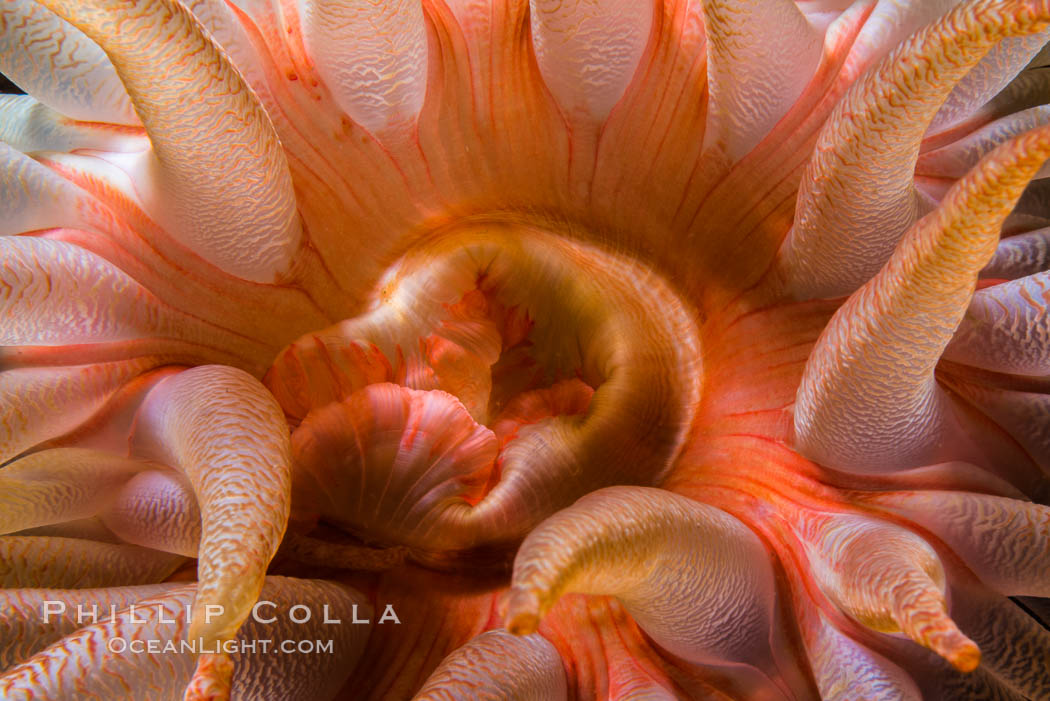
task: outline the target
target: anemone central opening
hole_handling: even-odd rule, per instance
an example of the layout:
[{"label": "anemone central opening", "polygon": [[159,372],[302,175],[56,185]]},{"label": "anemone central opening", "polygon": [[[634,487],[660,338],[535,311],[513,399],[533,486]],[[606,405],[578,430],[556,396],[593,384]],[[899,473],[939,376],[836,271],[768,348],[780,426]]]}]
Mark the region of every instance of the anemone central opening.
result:
[{"label": "anemone central opening", "polygon": [[438,552],[517,542],[532,526],[588,491],[612,484],[656,484],[678,452],[700,395],[700,347],[692,314],[654,272],[638,263],[542,230],[516,225],[484,224],[438,237],[407,253],[387,272],[366,313],[297,340],[279,356],[265,379],[293,423],[294,509],[306,518],[322,518],[370,542]]}]

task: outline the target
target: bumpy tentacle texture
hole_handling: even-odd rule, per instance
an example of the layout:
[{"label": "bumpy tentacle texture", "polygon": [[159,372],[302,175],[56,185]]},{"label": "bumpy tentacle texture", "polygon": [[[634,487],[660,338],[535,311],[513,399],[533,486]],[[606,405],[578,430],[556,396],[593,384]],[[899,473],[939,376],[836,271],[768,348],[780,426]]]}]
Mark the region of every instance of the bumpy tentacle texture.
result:
[{"label": "bumpy tentacle texture", "polygon": [[[1047,315],[1049,275],[1045,272],[1038,272],[976,293],[944,356],[970,365],[1000,372],[1027,375],[1050,375],[1050,358],[1045,341],[1050,333],[1050,322]],[[1005,245],[1014,239],[1007,239]]]},{"label": "bumpy tentacle texture", "polygon": [[31,0],[6,0],[0,8],[0,71],[12,79],[25,91],[64,115],[83,121],[135,125],[139,122],[126,93],[112,66],[107,62],[101,49],[77,29]]},{"label": "bumpy tentacle texture", "polygon": [[193,675],[183,695],[184,701],[225,701],[230,698],[232,690],[233,662],[229,654],[224,652],[216,653],[209,653],[200,654]]},{"label": "bumpy tentacle texture", "polygon": [[520,637],[501,631],[490,631],[475,638],[443,661],[414,698],[418,701],[453,701],[457,699],[511,698],[523,701],[562,701],[567,698],[567,689],[561,661],[554,646],[539,635]]},{"label": "bumpy tentacle texture", "polygon": [[1050,665],[1050,269],[1050,4],[1045,0],[92,0],[0,0],[0,69],[28,95],[0,95],[0,697],[7,699],[691,699],[887,701],[1050,698]]},{"label": "bumpy tentacle texture", "polygon": [[[45,699],[180,698],[194,675],[199,644],[186,646],[186,610],[193,604],[197,585],[171,584],[118,592],[108,589],[75,596],[69,591],[48,592],[49,618],[62,638],[36,652],[0,676],[0,689],[5,699]],[[369,607],[360,593],[343,586],[327,582],[271,577],[263,587],[260,614],[246,625],[231,648],[233,697],[241,698],[252,689],[264,689],[280,698],[304,700],[327,697],[338,687],[360,655],[369,632],[364,626],[325,624],[316,621],[304,626],[291,621],[293,606],[326,608],[330,621],[350,620],[354,614],[367,615]],[[324,632],[332,651],[315,657],[304,654],[279,654],[263,648],[261,640],[276,646],[282,641],[297,643]],[[131,598],[129,606],[117,608],[115,616],[82,627],[74,616],[58,618],[77,605],[105,610]],[[30,616],[22,625],[36,630],[38,610],[22,610]],[[156,661],[147,665],[135,664],[135,659],[147,649]],[[209,664],[222,655],[212,652],[200,656]],[[71,656],[79,660],[78,666],[64,663]],[[37,640],[47,639],[38,631]]]},{"label": "bumpy tentacle texture", "polygon": [[963,634],[947,615],[944,571],[933,549],[919,537],[905,530],[860,517],[831,517],[824,521],[814,520],[805,524],[811,531],[806,544],[813,560],[815,577],[823,590],[841,609],[860,622],[876,630],[887,632],[903,632],[917,642],[932,649],[963,671],[972,671],[978,664],[980,655],[977,646]]},{"label": "bumpy tentacle texture", "polygon": [[[36,162],[5,143],[0,143],[0,166],[4,175],[0,185],[0,195],[5,203],[6,216],[0,234],[6,235],[77,223],[78,216],[70,220],[69,209],[75,212],[85,205],[88,198],[85,193]],[[5,246],[17,246],[5,239]],[[5,258],[15,253],[5,251]],[[21,242],[28,248],[33,243]]]},{"label": "bumpy tentacle texture", "polygon": [[[164,188],[164,219],[194,251],[225,270],[251,280],[270,282],[287,272],[299,244],[300,227],[286,161],[268,116],[238,73],[182,4],[166,0],[128,5],[121,2],[82,4],[61,0],[43,3],[100,45],[113,63],[151,140],[160,170],[160,186]],[[253,224],[250,236],[243,231],[245,221]],[[230,172],[238,172],[231,192]],[[114,21],[120,24],[120,32],[110,30]],[[160,47],[163,53],[156,55],[152,49]]]},{"label": "bumpy tentacle texture", "polygon": [[[536,59],[542,76],[558,102],[571,118],[603,121],[622,96],[645,48],[653,19],[654,9],[652,1],[600,0],[596,2],[537,0],[529,0],[531,28],[535,38]],[[587,83],[587,90],[579,90],[580,81]]]},{"label": "bumpy tentacle texture", "polygon": [[1050,507],[994,496],[952,492],[918,492],[914,493],[892,493],[876,495],[871,500],[930,530],[950,546],[983,581],[1002,594],[1013,596],[1022,595],[1050,597],[1050,559],[1045,556],[1050,546]]},{"label": "bumpy tentacle texture", "polygon": [[6,534],[37,527],[94,516],[112,499],[112,492],[143,470],[149,467],[148,463],[130,460],[102,452],[84,449],[67,448],[40,451],[6,465],[0,473],[0,533]]},{"label": "bumpy tentacle texture", "polygon": [[361,3],[352,5],[303,3],[304,37],[308,51],[318,59],[320,76],[334,90],[337,104],[358,123],[376,133],[415,119],[422,105],[426,84],[427,50],[422,5],[405,0],[397,0],[392,3]]},{"label": "bumpy tentacle texture", "polygon": [[66,588],[110,586],[121,583],[137,584],[161,581],[173,572],[185,560],[178,556],[159,553],[135,546],[89,541],[71,538],[28,536],[6,536],[0,539],[0,587],[23,587],[34,586]]},{"label": "bumpy tentacle texture", "polygon": [[870,651],[842,632],[822,614],[817,620],[806,626],[807,646],[822,699],[826,701],[846,701],[859,698],[872,701],[879,699],[898,699],[902,701],[918,701],[923,698],[920,691],[903,670],[895,666],[884,658]]},{"label": "bumpy tentacle texture", "polygon": [[160,595],[173,589],[169,583],[137,586],[114,586],[101,589],[72,589],[20,588],[0,590],[3,607],[0,617],[3,645],[0,649],[0,663],[6,669],[24,661],[83,626],[97,623],[111,613],[125,608],[139,601]]},{"label": "bumpy tentacle texture", "polygon": [[1037,55],[1050,38],[1050,34],[1045,30],[1037,34],[1001,40],[955,87],[930,124],[930,132],[942,132],[970,116],[1007,86]]},{"label": "bumpy tentacle texture", "polygon": [[769,628],[774,602],[770,567],[761,542],[745,526],[720,510],[655,489],[612,487],[592,493],[546,521],[526,538],[517,556],[506,617],[508,630],[519,634],[534,632],[540,619],[562,595],[574,592],[617,596],[638,623],[661,647],[692,661],[767,663]]},{"label": "bumpy tentacle texture", "polygon": [[1050,154],[1050,129],[1044,127],[1007,142],[983,159],[978,167],[955,185],[938,208],[911,228],[883,269],[840,307],[808,360],[795,407],[796,440],[803,454],[838,468],[874,471],[910,467],[936,461],[951,433],[951,412],[945,395],[936,385],[933,374],[937,363],[959,325],[973,295],[978,273],[993,256],[1000,227],[1034,174]]},{"label": "bumpy tentacle texture", "polygon": [[[287,523],[290,498],[290,447],[279,408],[258,382],[242,371],[227,367],[200,366],[162,381],[151,392],[139,410],[133,440],[138,449],[182,470],[200,503],[201,523],[199,574],[201,585],[197,594],[189,635],[213,643],[231,639],[257,599],[268,563],[276,551]],[[222,613],[210,616],[210,606]]]},{"label": "bumpy tentacle texture", "polygon": [[795,221],[784,262],[799,297],[837,296],[849,293],[873,276],[889,258],[895,244],[921,213],[919,198],[912,181],[923,133],[954,86],[1002,37],[1042,31],[1050,19],[1050,8],[1035,3],[990,1],[963,3],[939,22],[914,36],[852,87],[824,127],[800,189]]},{"label": "bumpy tentacle texture", "polygon": [[99,515],[106,527],[123,541],[163,551],[198,557],[202,530],[200,509],[191,484],[178,472],[171,470],[148,470],[137,474],[120,487],[115,496],[110,493],[108,506]]},{"label": "bumpy tentacle texture", "polygon": [[[707,29],[709,78],[711,97],[711,113],[705,139],[708,145],[720,148],[730,160],[737,160],[750,151],[797,99],[815,72],[821,53],[821,37],[808,23],[795,3],[790,0],[731,2],[723,0],[705,0],[701,3]],[[793,64],[793,71],[783,71],[784,64]]]}]

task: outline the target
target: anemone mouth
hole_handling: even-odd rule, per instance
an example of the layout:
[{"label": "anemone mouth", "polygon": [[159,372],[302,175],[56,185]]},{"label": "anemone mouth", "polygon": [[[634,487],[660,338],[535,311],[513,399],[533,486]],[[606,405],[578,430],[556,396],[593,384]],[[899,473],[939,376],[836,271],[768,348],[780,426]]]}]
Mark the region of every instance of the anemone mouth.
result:
[{"label": "anemone mouth", "polygon": [[[0,65],[37,97],[0,98],[0,256],[0,689],[0,696],[228,698],[457,698],[490,693],[518,698],[950,699],[1046,697],[1050,583],[1048,249],[1045,162],[1050,154],[1045,62],[1050,6],[1045,0],[890,2],[822,0],[428,0],[391,3],[11,0],[0,4]],[[345,621],[322,661],[223,648],[262,637],[320,638],[329,613]],[[213,646],[158,659],[110,649],[107,640],[137,636]],[[114,606],[111,617],[84,626],[75,606]],[[45,601],[64,609],[52,626],[32,615]],[[300,624],[294,611],[326,612]]]},{"label": "anemone mouth", "polygon": [[383,278],[366,313],[300,338],[279,354],[264,380],[292,422],[293,477],[298,476],[292,508],[339,524],[370,542],[405,546],[432,553],[498,546],[509,549],[544,518],[593,489],[620,482],[659,484],[677,457],[701,394],[701,352],[692,312],[653,269],[532,225],[491,220],[456,226],[405,253]]}]

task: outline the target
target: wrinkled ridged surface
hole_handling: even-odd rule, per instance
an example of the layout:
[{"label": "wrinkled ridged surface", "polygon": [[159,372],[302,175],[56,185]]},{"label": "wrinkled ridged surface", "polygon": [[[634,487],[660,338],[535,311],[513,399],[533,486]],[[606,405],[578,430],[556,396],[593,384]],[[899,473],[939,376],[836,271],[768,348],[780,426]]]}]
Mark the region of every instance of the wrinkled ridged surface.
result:
[{"label": "wrinkled ridged surface", "polygon": [[173,572],[184,561],[181,557],[160,553],[135,546],[82,540],[72,538],[8,535],[0,539],[0,586],[22,588],[33,586],[60,588],[97,587],[121,584],[143,584],[161,581]]},{"label": "wrinkled ridged surface", "polygon": [[[152,142],[165,195],[158,203],[167,221],[190,248],[225,270],[248,279],[269,282],[286,272],[299,243],[299,224],[286,163],[270,121],[260,104],[222,52],[203,33],[197,21],[179,4],[164,0],[130,5],[117,1],[87,5],[57,0],[46,5],[101,45],[113,63]],[[224,174],[237,172],[235,191]],[[245,220],[256,223],[249,234],[241,230]],[[115,21],[119,30],[110,29]]]},{"label": "wrinkled ridged surface", "polygon": [[807,362],[795,409],[796,436],[803,454],[837,468],[873,471],[915,466],[935,460],[952,430],[946,398],[934,381],[934,368],[959,326],[973,296],[977,275],[993,255],[999,228],[1032,177],[1050,154],[1050,128],[1042,127],[1010,140],[995,150],[949,191],[940,207],[911,227],[885,266],[837,311]]},{"label": "wrinkled ridged surface", "polygon": [[[821,36],[810,26],[793,0],[729,2],[725,0],[705,0],[700,3],[703,8],[708,44],[708,66],[711,100],[709,124],[705,136],[705,144],[719,149],[734,162],[753,149],[797,99],[814,75],[821,52]],[[792,65],[792,71],[783,70],[784,65]]]},{"label": "wrinkled ridged surface", "polygon": [[383,2],[371,0],[350,5],[327,3],[302,3],[306,49],[317,59],[320,75],[333,92],[338,105],[358,123],[374,133],[414,120],[422,105],[426,85],[427,47],[421,4],[405,0]]},{"label": "wrinkled ridged surface", "polygon": [[[6,699],[45,699],[180,698],[195,670],[195,653],[181,649],[186,627],[186,610],[194,600],[196,585],[171,584],[159,591],[154,587],[124,593],[136,597],[128,606],[117,609],[116,617],[80,628],[0,675],[0,690]],[[332,653],[317,657],[311,670],[306,667],[308,656],[260,652],[261,646],[232,654],[237,669],[232,680],[235,697],[243,697],[248,689],[263,688],[275,698],[303,700],[325,697],[356,661],[367,638],[367,628],[349,625],[331,629]],[[332,620],[351,617],[357,605],[364,614],[367,606],[359,592],[330,583],[274,577],[268,579],[262,591],[262,600],[271,603],[258,618],[266,620],[281,612],[283,620],[275,625],[252,620],[241,632],[239,640],[297,640],[306,633],[287,617],[291,607],[328,605]],[[154,663],[144,666],[135,663],[134,641],[145,647],[151,641],[162,641],[157,649],[163,651],[165,641],[176,641],[170,650],[150,656]],[[118,605],[116,596],[93,594],[104,610]],[[83,679],[79,670],[98,668],[101,674]],[[72,599],[67,592],[55,592],[55,602]],[[77,666],[65,663],[69,657],[79,660]],[[123,641],[124,645],[106,644],[115,639]],[[308,628],[318,631],[315,623]]]},{"label": "wrinkled ridged surface", "polygon": [[146,470],[131,478],[114,494],[107,495],[110,501],[100,516],[104,524],[114,535],[127,542],[163,551],[194,557],[198,556],[202,529],[200,511],[192,486],[175,470]]},{"label": "wrinkled ridged surface", "polygon": [[[760,541],[739,522],[718,510],[657,489],[614,487],[592,493],[545,522],[525,539],[516,558],[507,615],[507,628],[514,633],[532,633],[542,615],[565,593],[606,594],[618,597],[641,627],[665,648],[691,661],[753,661],[762,656],[772,604],[771,575]],[[698,620],[699,611],[708,612]]]},{"label": "wrinkled ridged surface", "polygon": [[[230,639],[258,597],[266,567],[275,552],[286,527],[290,498],[290,445],[277,404],[250,375],[234,368],[202,365],[160,382],[150,393],[138,412],[133,440],[139,449],[182,471],[194,490],[202,516],[199,573],[201,585],[189,635],[212,641]],[[207,619],[201,606],[224,606],[220,615]]]},{"label": "wrinkled ridged surface", "polygon": [[[560,659],[555,648],[541,636],[515,636],[503,631],[490,631],[479,636],[458,650],[437,668],[414,698],[420,701],[454,701],[470,699],[506,698],[518,701],[561,701],[567,697],[565,678]],[[497,664],[496,660],[507,660],[512,666]]]},{"label": "wrinkled ridged surface", "polygon": [[650,0],[568,0],[529,0],[530,20],[538,66],[546,84],[564,111],[572,118],[603,120],[619,100],[631,79],[647,42],[653,16],[653,6]]},{"label": "wrinkled ridged surface", "polygon": [[7,464],[0,473],[0,533],[8,533],[93,516],[104,508],[114,492],[139,472],[149,467],[148,463],[130,460],[100,451],[72,448],[39,451]]},{"label": "wrinkled ridged surface", "polygon": [[891,525],[855,516],[851,517],[834,517],[809,523],[806,544],[811,556],[814,576],[827,596],[845,612],[866,626],[884,632],[901,632],[949,660],[957,668],[968,673],[979,664],[980,655],[976,645],[962,634],[947,614],[943,568],[933,549],[917,535]]},{"label": "wrinkled ridged surface", "polygon": [[875,274],[888,258],[899,238],[922,212],[912,180],[923,134],[948,93],[1002,36],[1040,32],[1050,20],[1050,6],[1031,12],[1024,2],[989,1],[963,3],[944,19],[910,39],[850,89],[821,132],[816,151],[802,183],[786,262],[799,297],[831,297],[850,293]]},{"label": "wrinkled ridged surface", "polygon": [[24,90],[45,104],[74,119],[136,125],[138,121],[127,95],[113,68],[106,60],[102,50],[77,29],[31,0],[6,0],[0,8],[0,71],[12,79]]}]

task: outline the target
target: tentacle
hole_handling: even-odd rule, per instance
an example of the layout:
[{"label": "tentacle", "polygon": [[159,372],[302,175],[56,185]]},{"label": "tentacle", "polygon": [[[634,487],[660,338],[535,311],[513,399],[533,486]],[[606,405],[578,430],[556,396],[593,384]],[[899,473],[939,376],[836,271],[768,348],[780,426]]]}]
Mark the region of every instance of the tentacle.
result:
[{"label": "tentacle", "polygon": [[1016,440],[1032,460],[1042,468],[1044,476],[1050,472],[1050,394],[1005,390],[973,384],[954,382],[953,389],[964,399],[975,406]]},{"label": "tentacle", "polygon": [[614,697],[609,697],[615,701],[676,701],[681,697],[670,690],[652,680],[639,680],[637,685],[619,689]]},{"label": "tentacle", "polygon": [[649,38],[653,21],[654,5],[651,0],[600,0],[590,2],[555,0],[529,0],[531,28],[536,59],[544,81],[564,112],[573,120],[583,118],[601,124],[623,95],[634,74]]},{"label": "tentacle", "polygon": [[25,91],[58,112],[82,121],[135,125],[139,123],[130,101],[111,64],[101,49],[80,31],[31,0],[4,0],[0,5],[0,71]]},{"label": "tentacle", "polygon": [[11,535],[67,538],[96,541],[98,542],[119,544],[121,542],[102,522],[97,516],[89,517],[21,530]]},{"label": "tentacle", "polygon": [[48,646],[84,626],[96,623],[110,614],[137,602],[164,593],[172,588],[167,584],[128,586],[118,586],[95,589],[51,589],[39,588],[17,589],[0,589],[0,670],[5,670],[28,659]]},{"label": "tentacle", "polygon": [[[1050,267],[1050,226],[1003,239],[998,246],[990,262],[981,272],[982,278],[1011,280],[1047,271]],[[982,298],[987,299],[989,295],[984,295],[980,290],[971,304],[970,313]],[[964,318],[961,328],[969,326],[968,319]],[[952,357],[952,346],[948,346],[948,357]]]},{"label": "tentacle", "polygon": [[267,70],[245,27],[259,21],[259,15],[266,11],[263,3],[244,2],[231,5],[222,0],[179,0],[182,4],[206,30],[209,37],[219,46],[259,98],[280,131],[279,122],[286,119],[274,98],[271,81],[276,77]]},{"label": "tentacle", "polygon": [[980,652],[976,645],[963,634],[947,614],[944,570],[933,548],[915,534],[896,526],[864,517],[844,515],[806,521],[803,536],[811,558],[811,567],[821,588],[840,608],[865,626],[881,632],[900,632],[936,652],[961,671],[972,671],[979,664]]},{"label": "tentacle", "polygon": [[999,681],[1025,698],[1036,699],[1050,697],[1050,632],[1006,598],[982,590],[978,587],[953,587],[951,593],[953,602],[952,614],[962,629],[980,645],[982,652],[982,668],[990,672]]},{"label": "tentacle", "polygon": [[448,656],[431,675],[414,698],[415,701],[450,701],[498,698],[510,701],[560,701],[569,698],[563,664],[554,646],[539,635],[515,636],[500,630],[493,630],[480,635]]},{"label": "tentacle", "polygon": [[1050,271],[1037,274],[984,289],[976,293],[944,354],[947,359],[994,371],[1027,375],[1050,375],[1050,317],[1047,310],[1050,305]]},{"label": "tentacle", "polygon": [[131,545],[123,545],[68,538],[24,536],[0,536],[0,587],[11,588],[43,587],[48,588],[84,588],[161,582],[186,560],[180,556],[150,550]]},{"label": "tentacle", "polygon": [[1038,106],[999,119],[946,146],[923,153],[918,159],[915,165],[915,175],[939,178],[959,178],[964,176],[988,153],[1006,140],[1050,122],[1050,106]]},{"label": "tentacle", "polygon": [[188,685],[183,695],[183,701],[230,701],[234,665],[230,655],[223,653],[205,653],[198,657],[196,668]]},{"label": "tentacle", "polygon": [[952,188],[938,208],[911,228],[885,267],[840,308],[819,339],[806,364],[795,407],[795,434],[797,445],[806,456],[833,467],[869,471],[891,470],[939,461],[937,453],[949,427],[946,399],[935,383],[933,374],[936,364],[963,317],[975,289],[977,275],[994,253],[1000,227],[1032,176],[1050,153],[1050,127],[1043,127],[1005,143],[986,157],[974,171]]},{"label": "tentacle", "polygon": [[612,597],[571,594],[559,599],[540,625],[540,634],[554,644],[567,666],[570,696],[615,699],[663,699],[670,690],[674,699],[749,699],[769,701],[786,701],[790,698],[816,698],[816,687],[804,682],[793,696],[782,684],[749,665],[718,666],[685,662],[659,648],[632,618],[621,603]]},{"label": "tentacle", "polygon": [[891,641],[892,646],[889,652],[901,667],[906,669],[920,689],[923,701],[956,701],[962,699],[977,701],[1030,701],[1029,697],[1020,695],[1003,683],[983,665],[970,672],[960,672],[931,652],[918,648],[909,641]]},{"label": "tentacle", "polygon": [[1004,220],[1002,228],[1002,235],[1006,237],[1010,237],[1050,226],[1050,218],[1021,212],[1015,210]]},{"label": "tentacle", "polygon": [[426,89],[427,47],[422,5],[419,1],[399,0],[392,3],[301,3],[304,40],[307,51],[316,63],[318,73],[333,95],[338,106],[356,122],[375,134],[382,134],[386,129],[414,122],[422,106]]},{"label": "tentacle", "polygon": [[1015,207],[1013,214],[1018,215],[1023,215],[1044,219],[1050,216],[1050,180],[1040,178],[1030,183]]},{"label": "tentacle", "polygon": [[[941,18],[956,5],[960,4],[960,0],[930,0],[919,3],[900,3],[893,0],[877,0],[850,51],[844,71],[848,76],[858,76],[924,27]],[[849,6],[832,0],[802,0],[803,4],[811,5],[816,2],[817,7],[826,10],[844,10]]]},{"label": "tentacle", "polygon": [[796,295],[804,298],[836,296],[851,292],[877,272],[888,259],[898,241],[921,213],[912,178],[924,131],[953,86],[975,65],[994,43],[1005,36],[1029,34],[1043,30],[1050,19],[1050,7],[1031,8],[1019,0],[974,0],[964,3],[908,41],[855,84],[837,106],[821,132],[813,157],[800,184],[794,226],[780,262]]},{"label": "tentacle", "polygon": [[1013,37],[1002,40],[957,84],[931,122],[928,133],[935,133],[944,131],[956,123],[968,117],[993,98],[1012,81],[1050,40],[1050,32],[1045,31],[1025,37]]},{"label": "tentacle", "polygon": [[[280,663],[274,665],[273,656],[260,649],[259,654],[242,647],[239,654],[234,654],[233,698],[242,698],[259,689],[267,689],[290,701],[312,701],[334,697],[363,654],[373,627],[351,623],[355,619],[374,620],[372,607],[365,595],[355,589],[331,582],[268,576],[264,585],[256,615],[249,619],[238,639],[247,641],[265,639],[305,641],[309,644],[331,641],[331,653],[281,655]],[[295,623],[291,617],[291,607],[305,605],[311,612],[310,620],[304,624]],[[319,666],[317,657],[324,657]]]},{"label": "tentacle", "polygon": [[915,684],[904,671],[841,632],[821,613],[815,612],[813,622],[801,626],[806,642],[808,657],[814,671],[823,701],[919,701],[923,698]]},{"label": "tentacle", "polygon": [[389,384],[373,384],[352,395],[348,400],[310,413],[293,435],[292,450],[295,463],[295,509],[314,507],[325,519],[382,542],[433,548],[448,547],[454,543],[444,542],[440,519],[452,503],[477,503],[493,475],[499,445],[491,430],[477,425],[457,399],[441,391],[422,392]]},{"label": "tentacle", "polygon": [[[231,639],[258,597],[266,567],[278,546],[287,524],[290,495],[290,448],[287,428],[279,408],[260,383],[243,371],[221,366],[200,366],[161,381],[151,391],[138,412],[132,443],[134,449],[182,470],[192,486],[203,516],[198,573],[201,586],[194,608],[189,636],[213,642]],[[208,606],[223,606],[223,614],[205,619]]]},{"label": "tentacle", "polygon": [[924,527],[946,542],[983,581],[1000,593],[1007,595],[1050,596],[1050,507],[1008,498],[959,492],[922,491],[872,494],[866,500],[880,505]]},{"label": "tentacle", "polygon": [[154,367],[163,364],[163,358],[145,357],[130,360],[71,367],[18,368],[0,371],[0,464],[34,446],[74,430],[100,412],[125,384]]},{"label": "tentacle", "polygon": [[[191,355],[198,354],[197,362],[229,360],[229,351],[244,346],[243,339],[163,304],[146,289],[114,265],[74,244],[36,237],[0,237],[0,256],[5,264],[0,270],[0,314],[9,320],[0,331],[0,344],[14,346],[53,346],[109,343],[123,345],[131,356],[132,340],[148,338],[163,339],[169,349],[173,340],[185,341]],[[69,354],[70,359],[85,362],[84,349]]]},{"label": "tentacle", "polygon": [[822,37],[808,22],[793,0],[746,0],[742,3],[724,0],[702,0],[708,46],[708,75],[711,102],[705,139],[705,148],[717,147],[732,161],[738,160],[758,143],[795,102],[813,76],[821,58]]},{"label": "tentacle", "polygon": [[0,140],[24,153],[39,151],[70,151],[80,148],[119,152],[143,151],[149,148],[149,143],[141,129],[116,126],[94,122],[79,122],[63,115],[28,95],[0,95]]},{"label": "tentacle", "polygon": [[[77,699],[107,701],[152,698],[179,698],[193,676],[197,657],[192,646],[181,646],[187,635],[186,610],[193,604],[197,585],[168,585],[164,593],[140,600],[111,619],[85,627],[59,641],[0,676],[0,695],[10,701],[58,701],[74,694]],[[364,626],[346,624],[357,610],[360,615],[370,615],[370,608],[360,593],[334,583],[269,576],[263,589],[257,615],[243,629],[231,655],[234,663],[232,696],[239,699],[250,690],[266,689],[283,699],[309,701],[333,696],[362,653],[369,629]],[[284,641],[312,641],[323,637],[332,643],[331,654],[280,654],[274,649]],[[289,609],[299,604],[317,613],[304,625],[292,623]],[[330,620],[344,621],[342,625],[321,623],[322,610]],[[271,641],[272,647],[262,647],[259,641]],[[142,655],[153,644],[155,652]],[[200,642],[190,639],[200,650]]]},{"label": "tentacle", "polygon": [[88,221],[83,212],[95,205],[87,193],[5,143],[0,142],[0,201],[5,202],[5,215],[0,223],[0,237],[58,227],[88,226]]},{"label": "tentacle", "polygon": [[171,470],[148,470],[137,475],[125,483],[111,498],[111,502],[100,515],[103,523],[117,536],[126,542],[166,552],[176,553],[194,558],[198,557],[201,534],[201,514],[191,486],[179,473]]},{"label": "tentacle", "polygon": [[965,134],[1004,117],[1047,104],[1047,89],[1050,82],[1050,70],[1044,67],[1028,69],[1022,72],[997,95],[967,118],[940,134],[930,136],[924,145],[927,148],[937,148],[953,141],[961,134]]},{"label": "tentacle", "polygon": [[685,659],[696,662],[745,661],[752,664],[769,659],[769,628],[774,602],[772,572],[767,551],[757,537],[742,524],[721,510],[654,488],[610,487],[587,495],[571,507],[553,515],[528,535],[516,556],[506,616],[507,629],[516,634],[530,634],[559,597],[569,592],[616,595],[641,628],[660,646]]},{"label": "tentacle", "polygon": [[[181,4],[167,0],[149,0],[130,9],[118,0],[83,5],[72,0],[44,0],[44,4],[97,42],[110,57],[153,144],[166,194],[163,206],[168,208],[164,217],[170,231],[180,236],[193,250],[225,270],[251,281],[272,282],[288,273],[300,240],[300,227],[288,167],[273,127],[261,105],[230,63]],[[112,32],[112,22],[119,20],[121,31]],[[163,55],[157,55],[155,47],[163,47]]]},{"label": "tentacle", "polygon": [[70,448],[59,448],[35,453],[6,465],[0,472],[0,535],[46,525],[94,516],[113,496],[113,492],[142,470],[148,468],[149,464],[93,450]]},{"label": "tentacle", "polygon": [[[185,609],[193,602],[195,585],[169,585],[163,593],[135,602],[112,618],[83,628],[53,644],[21,664],[5,671],[0,677],[0,690],[5,698],[19,701],[33,699],[61,699],[74,690],[80,699],[121,699],[151,687],[150,693],[163,697],[173,697],[187,683],[193,668],[193,657],[188,655],[164,655],[164,664],[136,665],[125,646],[126,661],[109,649],[106,642],[115,638],[124,641],[177,640],[184,636]],[[77,665],[69,665],[66,661],[78,653],[86,657]],[[146,676],[147,688],[135,676]],[[172,623],[158,625],[158,618]]]}]

